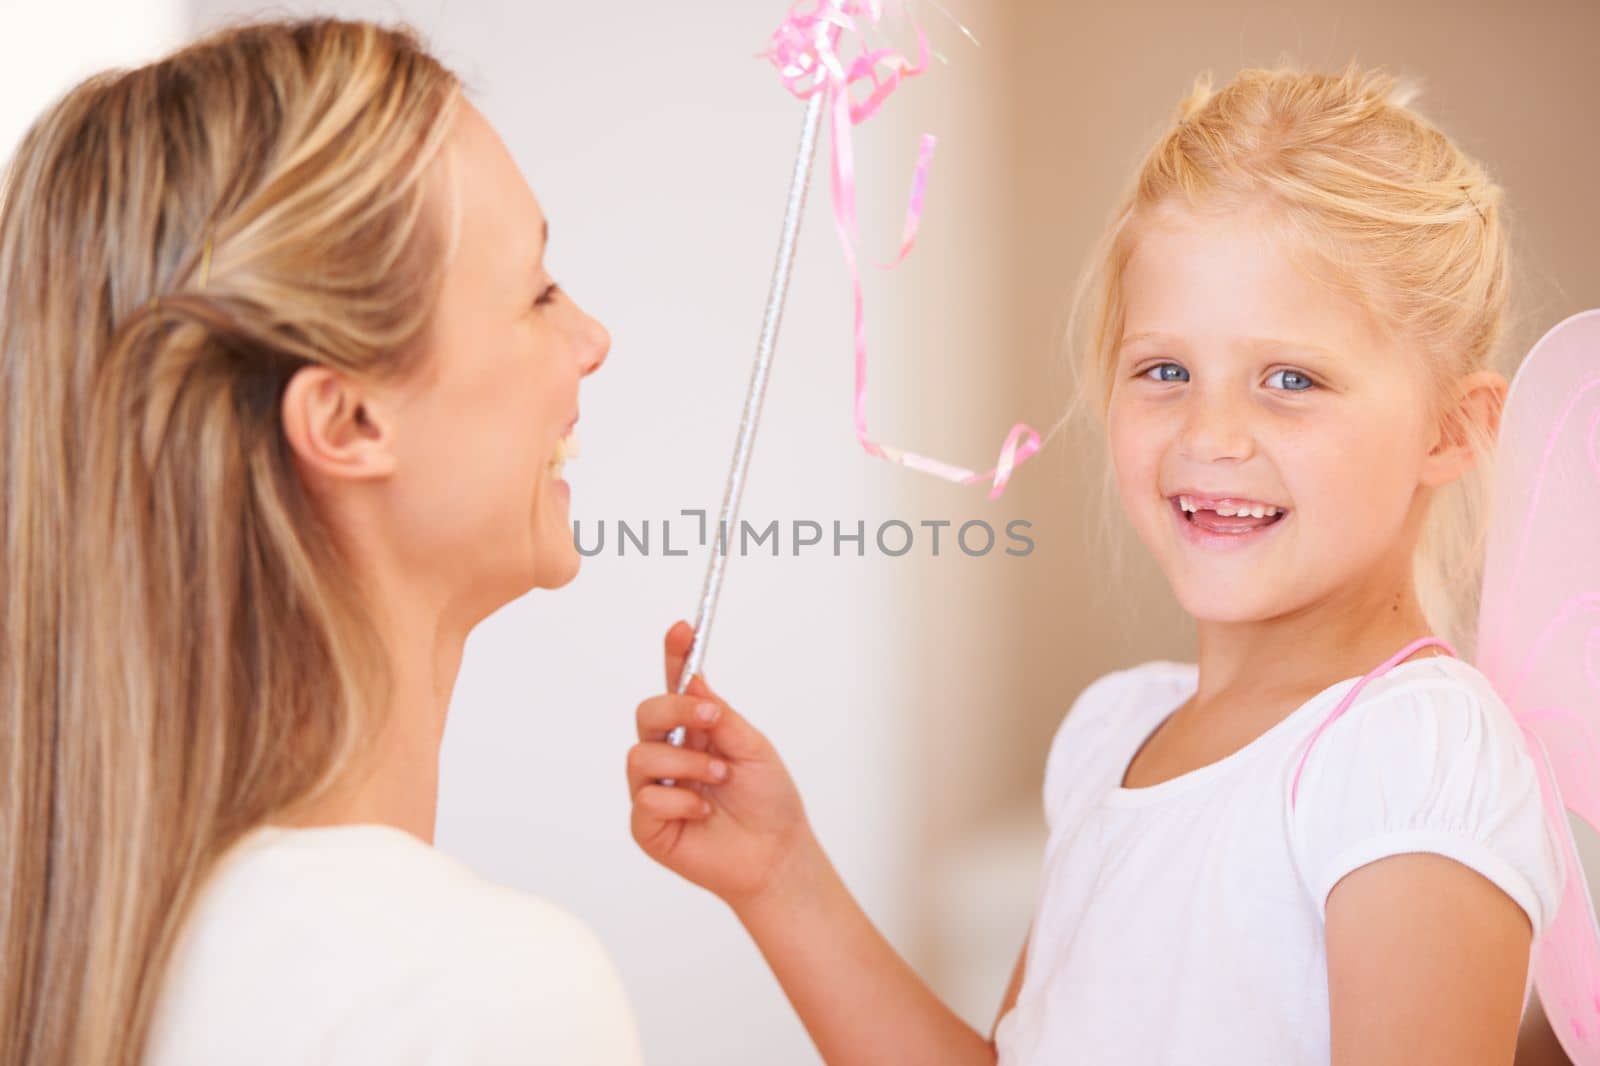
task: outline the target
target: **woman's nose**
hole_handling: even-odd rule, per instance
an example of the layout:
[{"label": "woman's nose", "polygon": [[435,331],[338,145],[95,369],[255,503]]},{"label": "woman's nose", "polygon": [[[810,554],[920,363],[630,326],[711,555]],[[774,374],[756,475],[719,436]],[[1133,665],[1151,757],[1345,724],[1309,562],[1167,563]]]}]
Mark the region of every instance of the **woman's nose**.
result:
[{"label": "woman's nose", "polygon": [[1183,456],[1196,462],[1215,462],[1242,461],[1252,457],[1254,446],[1248,414],[1235,399],[1224,396],[1193,395],[1187,406],[1178,444]]},{"label": "woman's nose", "polygon": [[596,319],[581,311],[582,319],[579,342],[579,348],[582,360],[581,375],[588,376],[600,368],[607,359],[611,345],[611,336],[606,327]]}]

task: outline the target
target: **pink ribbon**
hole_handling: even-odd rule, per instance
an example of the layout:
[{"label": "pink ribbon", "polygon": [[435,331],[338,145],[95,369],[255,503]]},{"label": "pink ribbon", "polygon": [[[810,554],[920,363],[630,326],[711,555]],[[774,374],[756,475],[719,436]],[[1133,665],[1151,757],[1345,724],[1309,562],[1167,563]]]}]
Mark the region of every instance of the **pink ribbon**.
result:
[{"label": "pink ribbon", "polygon": [[[785,22],[775,31],[766,56],[778,69],[786,89],[803,100],[826,93],[830,107],[833,149],[832,182],[834,217],[853,287],[855,368],[854,426],[858,440],[868,454],[960,484],[991,483],[989,500],[1001,497],[1015,469],[1041,449],[1041,434],[1025,424],[1016,424],[1006,438],[994,469],[980,473],[879,443],[870,436],[866,422],[866,374],[868,350],[863,287],[855,248],[858,234],[852,129],[873,116],[904,79],[923,73],[929,65],[929,45],[921,29],[917,26],[918,56],[915,62],[891,48],[871,48],[861,41],[859,54],[847,62],[839,52],[846,32],[859,35],[860,19],[875,25],[883,18],[882,0],[797,0]],[[900,265],[915,248],[936,139],[926,134],[922,139],[898,256],[885,269]],[[863,100],[854,100],[857,85],[866,88]]]}]

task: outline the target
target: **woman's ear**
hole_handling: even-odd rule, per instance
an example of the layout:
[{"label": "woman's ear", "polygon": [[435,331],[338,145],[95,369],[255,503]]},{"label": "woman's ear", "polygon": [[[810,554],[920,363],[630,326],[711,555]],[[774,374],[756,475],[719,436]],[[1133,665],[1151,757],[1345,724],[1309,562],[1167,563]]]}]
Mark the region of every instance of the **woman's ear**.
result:
[{"label": "woman's ear", "polygon": [[1436,440],[1424,463],[1423,481],[1432,488],[1454,481],[1487,457],[1480,450],[1481,443],[1495,441],[1509,386],[1506,378],[1495,370],[1476,371],[1461,379],[1453,400],[1440,415]]},{"label": "woman's ear", "polygon": [[285,436],[301,470],[319,479],[348,481],[378,479],[390,476],[396,467],[390,427],[379,413],[375,395],[349,377],[324,366],[312,365],[298,369],[287,384],[282,400],[281,415]]}]

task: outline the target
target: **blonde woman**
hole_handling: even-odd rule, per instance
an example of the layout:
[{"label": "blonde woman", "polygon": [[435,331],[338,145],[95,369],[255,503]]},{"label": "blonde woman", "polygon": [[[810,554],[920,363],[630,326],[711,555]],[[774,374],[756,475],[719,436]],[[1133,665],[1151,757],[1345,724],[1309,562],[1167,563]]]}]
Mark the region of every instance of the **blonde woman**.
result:
[{"label": "blonde woman", "polygon": [[485,882],[431,848],[442,725],[467,634],[480,619],[529,589],[564,586],[578,571],[560,468],[579,412],[579,383],[605,361],[610,338],[550,278],[543,212],[498,136],[409,32],[315,19],[234,27],[142,69],[104,74],[77,87],[33,126],[9,166],[0,199],[0,516],[6,567],[0,582],[0,776],[0,1059],[9,1064],[520,1063],[636,1063],[637,1035],[615,971],[592,935],[556,907]]}]

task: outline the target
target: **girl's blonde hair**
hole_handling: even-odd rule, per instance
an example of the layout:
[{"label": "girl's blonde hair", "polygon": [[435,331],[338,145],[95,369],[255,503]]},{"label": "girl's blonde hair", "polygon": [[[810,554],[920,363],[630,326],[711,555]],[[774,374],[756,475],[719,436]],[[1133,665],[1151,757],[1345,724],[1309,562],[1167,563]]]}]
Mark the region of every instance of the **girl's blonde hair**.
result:
[{"label": "girl's blonde hair", "polygon": [[[1173,125],[1146,156],[1108,224],[1074,301],[1072,328],[1079,401],[1106,412],[1125,311],[1121,278],[1145,222],[1168,205],[1210,211],[1261,209],[1317,278],[1362,306],[1378,327],[1423,358],[1437,386],[1441,414],[1450,407],[1458,381],[1471,372],[1494,367],[1508,315],[1509,251],[1500,190],[1480,166],[1409,106],[1418,90],[1383,72],[1351,65],[1335,76],[1287,69],[1246,69],[1219,91],[1203,75],[1180,106]],[[1475,469],[1433,499],[1416,556],[1417,590],[1432,625],[1461,642],[1470,640],[1481,561],[1490,435],[1458,424],[1480,457]]]},{"label": "girl's blonde hair", "polygon": [[173,941],[209,863],[244,832],[313,798],[335,780],[378,725],[384,681],[383,656],[346,569],[296,475],[277,412],[285,384],[298,368],[315,362],[354,376],[400,373],[417,361],[450,238],[431,209],[427,177],[460,98],[459,83],[408,30],[317,18],[226,29],[150,66],[93,77],[70,92],[27,132],[0,183],[0,634],[0,970],[0,1062],[86,1066],[138,1063]]}]

